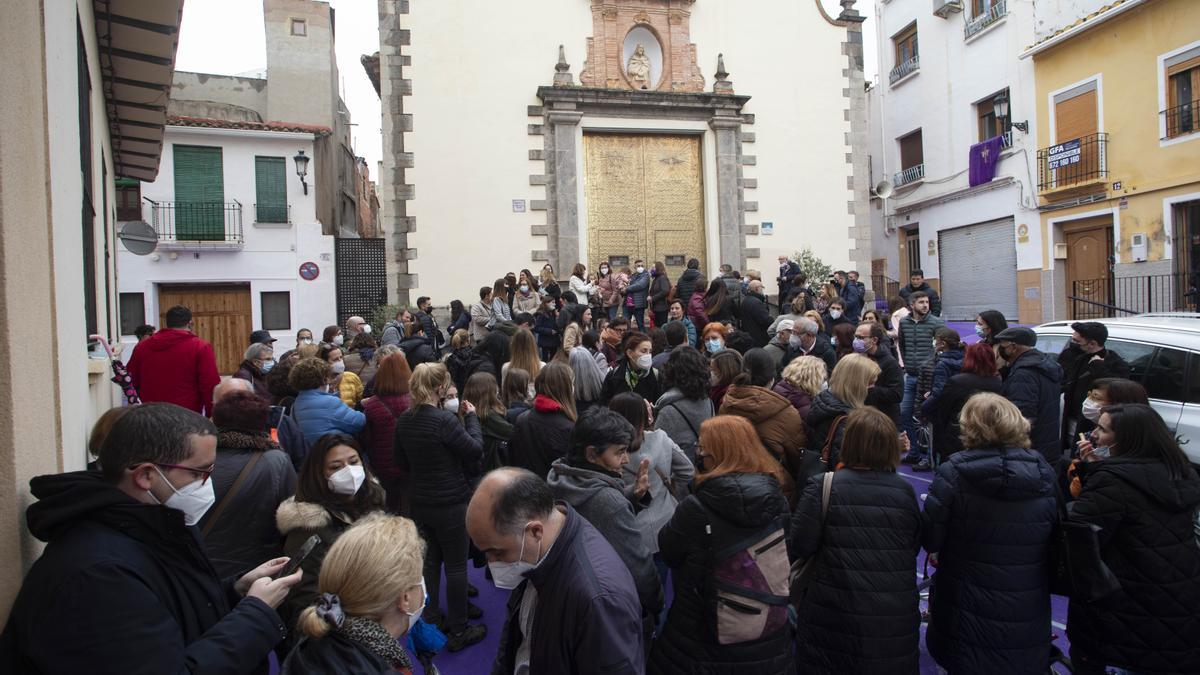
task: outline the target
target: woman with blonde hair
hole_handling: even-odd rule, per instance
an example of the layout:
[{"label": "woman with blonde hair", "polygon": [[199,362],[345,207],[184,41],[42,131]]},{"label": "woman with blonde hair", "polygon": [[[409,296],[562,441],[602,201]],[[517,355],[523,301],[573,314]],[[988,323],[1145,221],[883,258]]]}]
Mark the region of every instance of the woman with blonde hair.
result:
[{"label": "woman with blonde hair", "polygon": [[821,313],[815,310],[808,310],[803,313],[803,317],[810,319],[816,323],[818,330],[818,340],[823,336],[827,341],[830,337],[829,330]]},{"label": "woman with blonde hair", "polygon": [[766,607],[765,616],[746,620],[762,627],[756,639],[725,644],[711,637],[712,612],[707,599],[711,596],[712,572],[708,563],[714,551],[719,551],[753,538],[775,523],[786,529],[788,506],[780,485],[784,470],[762,445],[751,423],[742,417],[721,414],[700,424],[694,492],[679,503],[670,519],[658,533],[659,554],[672,571],[674,598],[665,625],[653,645],[647,666],[647,673],[707,673],[713,675],[749,673],[794,673],[790,628],[786,607]]},{"label": "woman with blonde hair", "polygon": [[[397,418],[395,430],[395,454],[398,466],[409,477],[408,508],[429,546],[425,567],[425,579],[433,606],[429,613],[431,622],[444,624],[449,639],[448,650],[457,651],[483,640],[486,635],[486,625],[468,623],[468,618],[480,618],[483,612],[468,603],[467,563],[469,543],[465,527],[466,509],[473,491],[473,477],[478,475],[483,453],[483,438],[480,422],[471,401],[460,402],[453,394],[455,386],[445,366],[436,362],[417,365],[411,380],[412,409]],[[439,608],[442,568],[445,567],[447,610],[444,623]]]},{"label": "woman with blonde hair", "polygon": [[922,543],[937,567],[930,593],[930,618],[926,647],[940,666],[950,672],[1044,673],[1050,658],[1050,571],[1048,561],[1059,512],[1055,472],[1038,451],[1030,449],[1029,423],[1014,404],[995,393],[977,393],[964,405],[959,419],[964,450],[954,454],[939,466],[925,502]]},{"label": "woman with blonde hair", "polygon": [[[846,466],[828,478],[823,474],[807,483],[791,522],[788,545],[793,561],[814,558],[816,572],[797,609],[797,659],[800,672],[845,673],[917,673],[919,666],[919,597],[913,572],[920,539],[921,518],[912,484],[895,472],[902,453],[897,428],[887,415],[873,408],[863,407],[848,413],[842,462]],[[822,505],[823,481],[832,480],[827,505]]]},{"label": "woman with blonde hair", "polygon": [[553,462],[562,456],[569,444],[570,435],[578,416],[576,410],[572,368],[564,363],[553,362],[543,367],[534,381],[535,396],[533,409],[522,414],[517,420],[509,447],[510,465],[524,468],[542,477],[547,475]]},{"label": "woman with blonde hair", "polygon": [[519,328],[510,341],[510,360],[501,367],[501,379],[505,376],[510,367],[520,368],[528,372],[531,377],[535,377],[545,363],[539,359],[538,349],[536,339],[528,328]]},{"label": "woman with blonde hair", "polygon": [[851,354],[840,360],[835,367],[829,381],[829,388],[817,395],[805,420],[812,433],[808,449],[817,452],[823,452],[825,446],[829,447],[828,465],[831,470],[837,465],[845,431],[843,422],[849,413],[864,406],[868,390],[874,385],[881,372],[880,367],[868,357],[858,354]]},{"label": "woman with blonde hair", "polygon": [[302,636],[281,665],[281,673],[288,675],[303,673],[412,673],[412,659],[398,641],[421,616],[426,603],[426,588],[422,575],[424,544],[411,520],[395,516],[372,515],[364,518],[347,530],[329,550],[320,571],[317,587],[320,594],[315,603],[301,612],[296,629]]},{"label": "woman with blonde hair", "polygon": [[801,417],[806,419],[814,400],[827,385],[827,369],[824,360],[815,356],[802,356],[792,360],[783,370],[781,377],[774,387],[774,391],[787,399],[799,413]]}]

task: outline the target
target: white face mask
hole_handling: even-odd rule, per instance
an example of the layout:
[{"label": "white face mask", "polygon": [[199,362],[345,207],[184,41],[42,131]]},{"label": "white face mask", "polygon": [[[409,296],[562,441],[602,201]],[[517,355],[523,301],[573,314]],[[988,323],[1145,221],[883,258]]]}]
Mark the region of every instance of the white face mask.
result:
[{"label": "white face mask", "polygon": [[830,310],[829,314],[832,319],[837,319],[842,317],[842,311],[838,310]]},{"label": "white face mask", "polygon": [[492,574],[494,583],[498,588],[508,590],[514,589],[524,581],[526,574],[537,568],[541,561],[541,552],[539,543],[538,561],[534,563],[524,562],[523,555],[525,545],[524,530],[532,523],[527,523],[522,529],[520,536],[521,540],[520,552],[516,561],[512,562],[504,562],[496,561],[487,563]]},{"label": "white face mask", "polygon": [[330,475],[327,480],[330,490],[339,495],[350,496],[356,494],[365,479],[365,469],[360,465],[348,465]]},{"label": "white face mask", "polygon": [[460,406],[460,400],[456,397],[454,398],[449,398],[444,400],[442,405],[443,409],[456,414],[458,413]]},{"label": "white face mask", "polygon": [[652,366],[652,356],[649,354],[642,354],[636,360],[636,364],[637,368],[644,371],[649,370]]},{"label": "white face mask", "polygon": [[600,270],[600,274],[603,275],[607,275],[609,272],[609,268],[605,267],[601,267]]},{"label": "white face mask", "polygon": [[640,274],[645,272],[645,268],[641,266],[637,266],[639,267],[636,267],[636,273]]},{"label": "white face mask", "polygon": [[372,326],[369,324],[363,324],[360,328],[361,333],[368,335],[372,333]]},{"label": "white face mask", "polygon": [[422,601],[420,606],[415,611],[406,613],[409,618],[409,622],[410,628],[421,616],[427,605],[428,595],[424,578],[422,577],[421,581]]},{"label": "white face mask", "polygon": [[1094,423],[1098,421],[1101,413],[1102,406],[1089,397],[1083,402],[1081,411],[1084,418]]},{"label": "white face mask", "polygon": [[336,346],[340,346],[344,344],[344,335],[340,334],[335,336],[330,343]]},{"label": "white face mask", "polygon": [[155,469],[163,480],[171,489],[173,493],[165,502],[161,502],[154,496],[152,492],[148,492],[155,502],[172,509],[178,510],[184,514],[185,524],[189,526],[195,525],[215,502],[215,494],[212,480],[196,481],[180,489],[176,489],[156,465]]},{"label": "white face mask", "polygon": [[312,338],[303,338],[299,340],[300,344],[306,345],[310,345],[314,343],[313,342]]},{"label": "white face mask", "polygon": [[341,374],[345,372],[345,361],[339,361],[331,364],[331,371],[336,374]]}]

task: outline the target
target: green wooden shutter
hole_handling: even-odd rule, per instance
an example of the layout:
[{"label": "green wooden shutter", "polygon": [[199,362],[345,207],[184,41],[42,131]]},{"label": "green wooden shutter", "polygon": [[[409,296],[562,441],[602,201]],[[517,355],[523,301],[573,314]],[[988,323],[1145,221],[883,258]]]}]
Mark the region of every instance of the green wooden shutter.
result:
[{"label": "green wooden shutter", "polygon": [[222,150],[218,147],[174,145],[173,149],[175,188],[175,236],[179,241],[223,241],[225,237]]},{"label": "green wooden shutter", "polygon": [[256,222],[269,223],[288,223],[286,187],[286,160],[282,157],[268,157],[256,156],[255,161],[256,191]]}]

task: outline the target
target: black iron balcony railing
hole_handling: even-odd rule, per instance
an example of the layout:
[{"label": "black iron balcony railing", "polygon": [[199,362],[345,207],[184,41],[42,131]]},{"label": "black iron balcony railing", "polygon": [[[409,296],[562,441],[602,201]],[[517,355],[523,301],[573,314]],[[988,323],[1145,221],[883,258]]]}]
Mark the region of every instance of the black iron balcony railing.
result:
[{"label": "black iron balcony railing", "polygon": [[1156,312],[1194,312],[1197,308],[1197,290],[1194,281],[1185,273],[1079,280],[1072,281],[1069,297],[1072,320],[1081,320]]},{"label": "black iron balcony railing", "polygon": [[887,310],[889,301],[893,298],[899,296],[900,282],[881,274],[875,274],[871,276],[872,286],[875,293],[875,308],[878,310]]},{"label": "black iron balcony railing", "polygon": [[156,229],[160,243],[208,242],[239,245],[243,243],[242,204],[236,200],[230,203],[216,202],[157,202],[147,198],[151,209],[151,225]]},{"label": "black iron balcony railing", "polygon": [[985,29],[1007,15],[1007,4],[1006,0],[998,0],[985,9],[982,13],[968,20],[964,28],[964,39],[969,38]]},{"label": "black iron balcony railing", "polygon": [[1106,153],[1108,133],[1096,133],[1038,150],[1038,191],[1047,191],[1104,181],[1108,175]]},{"label": "black iron balcony railing", "polygon": [[286,224],[291,223],[290,212],[290,205],[268,204],[254,204],[255,218],[255,223]]},{"label": "black iron balcony railing", "polygon": [[1166,125],[1166,139],[1172,138],[1200,131],[1200,100],[1185,103],[1168,109],[1159,113],[1165,117]]},{"label": "black iron balcony railing", "polygon": [[899,64],[889,72],[889,83],[893,84],[919,69],[919,55],[914,54],[911,58]]}]

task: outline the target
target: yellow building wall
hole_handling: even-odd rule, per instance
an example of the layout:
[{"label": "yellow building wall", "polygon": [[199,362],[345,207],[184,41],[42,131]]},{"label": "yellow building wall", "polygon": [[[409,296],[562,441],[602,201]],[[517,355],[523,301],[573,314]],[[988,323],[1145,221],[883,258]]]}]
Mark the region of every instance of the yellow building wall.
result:
[{"label": "yellow building wall", "polygon": [[[1163,225],[1163,198],[1200,190],[1200,133],[1192,135],[1193,140],[1161,146],[1159,89],[1163,80],[1158,56],[1200,40],[1200,0],[1152,0],[1034,57],[1036,79],[1038,148],[1051,146],[1051,93],[1100,75],[1099,130],[1108,134],[1106,191],[1111,200],[1042,214],[1043,223],[1079,212],[1116,207],[1123,196],[1128,202],[1119,210],[1120,221],[1113,244],[1120,262],[1127,263],[1130,237],[1137,232],[1149,235],[1149,261],[1163,260],[1172,233]],[[1054,242],[1049,238],[1044,239],[1048,260]],[[1114,192],[1111,185],[1120,182],[1123,189]]]}]

